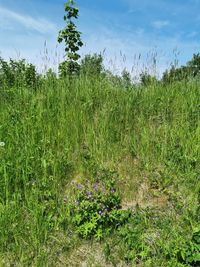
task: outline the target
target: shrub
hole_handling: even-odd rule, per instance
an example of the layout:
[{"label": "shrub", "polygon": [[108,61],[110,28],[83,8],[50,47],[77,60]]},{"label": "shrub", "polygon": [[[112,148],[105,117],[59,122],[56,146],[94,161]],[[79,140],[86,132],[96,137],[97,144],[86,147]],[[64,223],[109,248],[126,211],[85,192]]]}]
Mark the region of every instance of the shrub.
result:
[{"label": "shrub", "polygon": [[81,74],[90,76],[91,77],[95,77],[101,74],[103,70],[103,58],[101,54],[96,54],[92,55],[85,55],[85,56],[81,61]]},{"label": "shrub", "polygon": [[39,77],[36,71],[35,65],[26,63],[24,59],[18,61],[11,59],[8,62],[0,58],[0,81],[1,85],[4,85],[8,87],[17,86],[27,86],[33,88],[35,88]]}]

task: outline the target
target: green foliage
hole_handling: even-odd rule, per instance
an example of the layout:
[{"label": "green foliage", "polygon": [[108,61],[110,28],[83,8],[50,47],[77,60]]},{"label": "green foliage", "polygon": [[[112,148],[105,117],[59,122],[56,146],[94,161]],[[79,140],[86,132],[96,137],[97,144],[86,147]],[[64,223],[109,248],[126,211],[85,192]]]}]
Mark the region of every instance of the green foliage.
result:
[{"label": "green foliage", "polygon": [[148,86],[154,84],[156,84],[157,80],[156,77],[152,76],[146,72],[144,72],[140,74],[140,81],[143,86]]},{"label": "green foliage", "polygon": [[56,77],[57,79],[56,74],[51,68],[49,69],[47,70],[49,71],[47,71],[45,76],[47,80],[51,81],[49,82],[56,81]]},{"label": "green foliage", "polygon": [[129,222],[119,229],[119,238],[122,240],[124,253],[124,259],[129,262],[131,262],[135,264],[139,263],[140,260],[144,260],[151,256],[150,249],[146,241],[145,240],[145,232],[147,227],[147,220],[145,214],[138,210],[138,212],[136,209],[136,212],[132,213]]},{"label": "green foliage", "polygon": [[193,233],[191,241],[186,243],[186,245],[183,249],[179,251],[179,257],[181,261],[182,262],[190,265],[191,266],[199,266],[200,264],[200,227],[196,227],[193,231]]},{"label": "green foliage", "polygon": [[82,75],[87,75],[94,78],[97,76],[99,76],[103,71],[103,58],[101,54],[96,54],[92,55],[86,55],[81,61],[80,70]]},{"label": "green foliage", "polygon": [[123,86],[125,86],[127,88],[131,88],[132,86],[132,82],[130,73],[125,69],[122,71],[122,82]]},{"label": "green foliage", "polygon": [[192,59],[191,60],[187,62],[186,66],[182,66],[178,68],[177,68],[173,65],[170,70],[166,70],[163,74],[162,81],[166,84],[173,82],[182,81],[184,80],[185,81],[195,77],[200,74],[200,54],[198,53],[196,54],[194,54]]},{"label": "green foliage", "polygon": [[120,210],[121,206],[121,199],[115,187],[115,180],[113,177],[112,172],[104,171],[92,182],[88,181],[83,185],[81,184],[75,185],[75,203],[71,207],[71,211],[72,221],[76,228],[77,233],[82,237],[87,238],[95,237],[98,240],[102,239],[102,238],[123,223],[127,218],[127,214]]},{"label": "green foliage", "polygon": [[1,58],[0,59],[0,86],[4,85],[5,86],[9,87],[18,86],[27,86],[32,88],[36,88],[39,76],[37,74],[35,66],[32,64],[27,64],[24,59],[18,61],[10,59],[9,62],[6,61]]},{"label": "green foliage", "polygon": [[178,68],[177,68],[174,66],[173,65],[169,71],[168,70],[164,72],[163,77],[162,79],[165,84],[172,82],[183,81],[181,80],[186,80],[191,77],[192,77],[192,70],[186,66],[182,66]]},{"label": "green foliage", "polygon": [[191,70],[192,75],[193,77],[197,76],[200,72],[200,55],[198,52],[197,54],[193,54],[193,56],[191,60],[190,61],[189,60],[187,64],[188,68],[192,69]]},{"label": "green foliage", "polygon": [[66,77],[66,75],[70,75],[70,76],[78,73],[80,67],[77,61],[80,57],[78,53],[78,51],[83,44],[81,40],[81,32],[77,31],[77,28],[75,24],[72,20],[73,19],[77,19],[79,11],[77,7],[76,8],[75,3],[73,0],[69,0],[68,2],[64,4],[64,8],[67,14],[64,16],[64,20],[67,24],[65,28],[59,32],[58,41],[60,44],[63,40],[65,44],[66,60],[66,61],[60,64],[59,68],[59,72],[61,77]]},{"label": "green foliage", "polygon": [[[2,72],[0,96],[0,249],[0,266],[58,266],[64,262],[68,266],[79,265],[82,259],[79,251],[89,251],[84,260],[89,267],[90,251],[95,254],[94,246],[98,246],[98,258],[104,244],[107,259],[117,266],[126,261],[131,265],[154,266],[198,266],[199,233],[195,230],[192,234],[191,225],[199,225],[199,175],[200,165],[199,142],[200,130],[199,121],[200,85],[199,80],[182,81],[165,86],[161,83],[156,83],[148,88],[144,86],[135,86],[136,90],[127,90],[126,83],[122,81],[122,77],[105,72],[99,76],[80,75],[77,79],[58,79],[53,72],[49,71],[41,82],[37,83],[37,90],[29,90],[35,86],[26,86],[21,73],[12,67],[15,71]],[[82,180],[82,191],[76,185],[74,200],[79,200],[79,206],[74,202],[70,204],[67,197],[72,195],[70,183],[73,177],[78,180],[77,174],[83,177],[87,177],[89,181]],[[101,243],[84,240],[75,234],[75,230],[80,231],[79,235],[88,239],[101,239]],[[114,168],[123,179],[119,179],[115,173],[106,171]],[[105,171],[99,170],[98,165],[107,167]],[[133,208],[133,212],[126,211],[127,207]],[[100,185],[94,190],[95,183]],[[91,201],[91,194],[95,201]],[[166,204],[161,202],[166,199]],[[104,261],[101,265],[106,266]],[[135,206],[137,202],[140,207]]]}]

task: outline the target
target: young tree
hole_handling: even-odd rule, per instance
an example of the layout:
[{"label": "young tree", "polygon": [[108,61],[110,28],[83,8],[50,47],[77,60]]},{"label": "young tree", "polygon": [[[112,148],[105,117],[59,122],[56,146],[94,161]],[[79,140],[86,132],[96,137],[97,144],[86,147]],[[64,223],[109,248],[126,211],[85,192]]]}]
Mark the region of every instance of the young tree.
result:
[{"label": "young tree", "polygon": [[78,52],[81,46],[82,48],[83,43],[81,39],[81,32],[77,31],[77,28],[72,19],[77,19],[79,14],[79,9],[75,6],[75,2],[73,0],[69,0],[68,2],[64,4],[64,8],[66,13],[68,13],[64,16],[64,20],[65,20],[67,24],[65,28],[59,32],[58,41],[60,43],[64,41],[65,43],[66,61],[62,62],[59,66],[59,72],[61,76],[65,76],[69,75],[71,76],[79,72],[80,66],[77,61],[80,57],[79,53]]}]

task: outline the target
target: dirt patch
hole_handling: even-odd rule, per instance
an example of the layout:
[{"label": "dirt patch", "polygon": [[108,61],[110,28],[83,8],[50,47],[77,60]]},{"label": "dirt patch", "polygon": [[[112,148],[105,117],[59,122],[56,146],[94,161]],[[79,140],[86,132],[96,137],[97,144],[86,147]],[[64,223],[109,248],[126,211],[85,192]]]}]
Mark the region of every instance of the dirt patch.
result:
[{"label": "dirt patch", "polygon": [[122,205],[122,209],[130,209],[135,207],[138,206],[142,208],[153,207],[158,208],[162,208],[167,206],[168,204],[168,196],[162,193],[155,189],[151,189],[149,186],[147,181],[145,181],[139,186],[138,190],[135,195],[133,200],[131,201],[126,202],[126,200]]},{"label": "dirt patch", "polygon": [[[113,267],[113,264],[106,262],[105,257],[103,251],[102,245],[98,243],[94,243],[90,244],[87,244],[83,245],[72,252],[72,253],[68,259],[67,264],[66,266],[75,267],[75,266],[80,267]],[[127,267],[129,266],[122,262],[120,262],[116,265],[119,267]]]}]

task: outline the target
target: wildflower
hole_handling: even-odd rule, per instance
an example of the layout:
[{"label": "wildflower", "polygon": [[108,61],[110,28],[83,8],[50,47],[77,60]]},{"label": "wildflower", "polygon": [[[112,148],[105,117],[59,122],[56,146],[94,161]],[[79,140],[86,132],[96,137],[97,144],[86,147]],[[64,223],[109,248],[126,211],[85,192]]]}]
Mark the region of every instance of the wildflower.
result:
[{"label": "wildflower", "polygon": [[1,147],[5,146],[5,142],[0,142],[0,147]]},{"label": "wildflower", "polygon": [[83,189],[83,186],[80,184],[78,184],[78,189],[81,190]]},{"label": "wildflower", "polygon": [[115,193],[116,191],[113,187],[111,190],[111,193]]},{"label": "wildflower", "polygon": [[98,212],[99,215],[102,215],[102,211],[100,209]]},{"label": "wildflower", "polygon": [[99,183],[95,183],[93,186],[93,188],[96,192],[99,188],[100,183],[99,185]]}]

